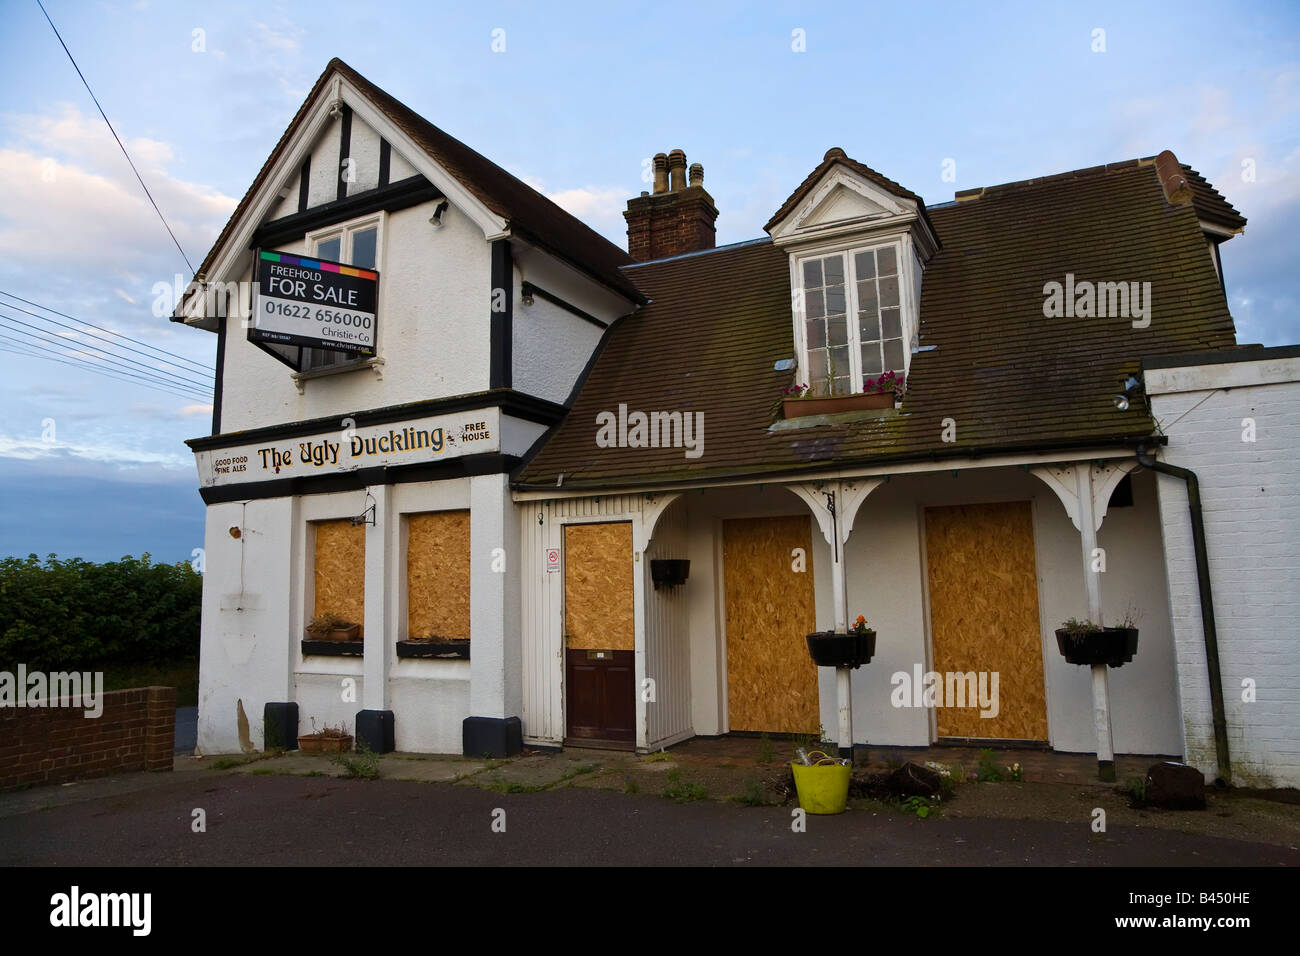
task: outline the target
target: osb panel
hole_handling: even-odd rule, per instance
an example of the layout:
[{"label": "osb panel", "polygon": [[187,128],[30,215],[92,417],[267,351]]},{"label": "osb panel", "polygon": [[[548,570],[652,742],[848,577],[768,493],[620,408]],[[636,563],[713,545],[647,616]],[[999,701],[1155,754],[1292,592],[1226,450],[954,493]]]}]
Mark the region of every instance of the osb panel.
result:
[{"label": "osb panel", "polygon": [[349,519],[315,522],[314,608],[313,616],[332,613],[350,622],[360,624],[364,633],[364,588],[365,525],[352,525]]},{"label": "osb panel", "polygon": [[[729,720],[731,730],[800,733],[815,733],[820,727],[817,669],[808,652],[805,636],[816,629],[810,518],[806,516],[724,520],[723,525],[723,551]],[[801,547],[806,557],[805,571],[794,571],[792,551]]]},{"label": "osb panel", "polygon": [[414,514],[408,517],[407,578],[408,617],[406,634],[410,637],[436,637],[462,639],[470,638],[470,591],[471,585],[470,512],[466,510]]},{"label": "osb panel", "polygon": [[936,711],[938,736],[1044,740],[1048,738],[1031,507],[1028,502],[1002,503],[926,508],[925,526],[934,664],[935,672],[999,672],[998,715],[990,718],[980,717],[980,707],[939,707]]},{"label": "osb panel", "polygon": [[571,649],[635,650],[632,528],[630,522],[566,525],[564,532],[564,610],[567,647]]}]

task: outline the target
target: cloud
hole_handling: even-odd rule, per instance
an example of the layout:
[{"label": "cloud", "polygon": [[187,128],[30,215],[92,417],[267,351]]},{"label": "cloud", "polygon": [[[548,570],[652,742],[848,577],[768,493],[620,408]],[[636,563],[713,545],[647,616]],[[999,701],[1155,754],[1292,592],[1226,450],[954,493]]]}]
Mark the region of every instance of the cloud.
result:
[{"label": "cloud", "polygon": [[625,188],[589,186],[551,191],[547,190],[543,181],[537,177],[522,176],[523,181],[620,247],[626,248],[626,222],[622,215],[629,197]]},{"label": "cloud", "polygon": [[[83,470],[71,467],[79,462],[117,466],[123,468],[147,468],[157,477],[158,470],[173,472],[183,471],[193,472],[194,465],[192,456],[180,453],[159,452],[117,444],[99,443],[95,444],[58,441],[47,441],[37,438],[25,438],[0,435],[0,459],[14,459],[30,462],[41,462],[59,466],[54,470],[63,475]],[[93,473],[102,474],[97,468]]]}]

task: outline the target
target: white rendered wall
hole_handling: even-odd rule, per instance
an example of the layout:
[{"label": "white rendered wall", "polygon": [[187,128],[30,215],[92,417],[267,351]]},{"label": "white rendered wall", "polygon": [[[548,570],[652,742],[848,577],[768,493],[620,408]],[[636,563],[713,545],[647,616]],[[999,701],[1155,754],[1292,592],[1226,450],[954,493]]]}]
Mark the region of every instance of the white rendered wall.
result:
[{"label": "white rendered wall", "polygon": [[[1191,373],[1168,369],[1146,374],[1154,414],[1164,423],[1169,444],[1159,453],[1162,460],[1194,471],[1199,480],[1213,594],[1233,782],[1240,786],[1300,787],[1300,660],[1297,656],[1297,621],[1300,617],[1300,471],[1295,463],[1300,443],[1300,379],[1295,368],[1240,362],[1204,367]],[[1185,483],[1175,477],[1161,475],[1159,489],[1188,760],[1212,779],[1218,774],[1195,563]],[[1243,421],[1254,421],[1255,442],[1243,441]],[[1245,681],[1254,681],[1255,701],[1245,701]],[[1230,391],[1211,391],[1218,384],[1234,384]],[[1161,394],[1163,388],[1190,388],[1195,389]]]}]

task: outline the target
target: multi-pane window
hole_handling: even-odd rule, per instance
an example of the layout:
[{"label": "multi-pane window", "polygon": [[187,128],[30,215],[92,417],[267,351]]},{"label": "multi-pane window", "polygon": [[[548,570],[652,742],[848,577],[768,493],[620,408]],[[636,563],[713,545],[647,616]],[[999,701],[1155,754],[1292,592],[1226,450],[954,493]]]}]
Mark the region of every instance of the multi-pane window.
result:
[{"label": "multi-pane window", "polygon": [[804,299],[804,326],[807,355],[808,382],[814,394],[835,395],[862,392],[866,378],[874,378],[886,371],[905,372],[905,351],[902,315],[898,248],[894,244],[875,248],[803,260],[800,266]]},{"label": "multi-pane window", "polygon": [[[323,260],[332,261],[367,269],[377,269],[379,223],[373,221],[346,227],[332,233],[319,235],[311,242],[312,254]],[[303,371],[358,361],[353,355],[328,349],[304,348]]]}]

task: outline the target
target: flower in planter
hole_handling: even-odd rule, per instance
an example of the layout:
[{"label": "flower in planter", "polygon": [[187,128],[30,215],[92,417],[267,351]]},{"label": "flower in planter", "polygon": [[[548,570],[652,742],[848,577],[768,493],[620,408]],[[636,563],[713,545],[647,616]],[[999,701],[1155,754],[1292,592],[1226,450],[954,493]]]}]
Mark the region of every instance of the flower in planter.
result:
[{"label": "flower in planter", "polygon": [[905,388],[905,376],[891,370],[876,378],[869,378],[864,381],[863,392],[867,394],[876,394],[893,392],[896,399],[901,399]]},{"label": "flower in planter", "polygon": [[329,612],[313,617],[306,626],[306,630],[315,635],[322,635],[327,634],[337,628],[345,627],[350,624],[337,615]]},{"label": "flower in planter", "polygon": [[811,388],[806,384],[793,384],[783,388],[783,394],[788,397],[796,398],[801,396]]},{"label": "flower in planter", "polygon": [[860,614],[850,629],[851,632],[857,634],[866,634],[871,630],[864,616]]}]

